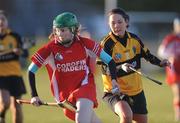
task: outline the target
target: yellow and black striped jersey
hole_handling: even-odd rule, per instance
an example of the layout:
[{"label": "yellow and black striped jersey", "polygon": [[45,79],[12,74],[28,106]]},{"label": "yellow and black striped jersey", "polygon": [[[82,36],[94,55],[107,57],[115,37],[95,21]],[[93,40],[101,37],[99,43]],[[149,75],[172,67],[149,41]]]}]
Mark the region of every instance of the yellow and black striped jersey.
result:
[{"label": "yellow and black striped jersey", "polygon": [[18,48],[18,49],[22,49],[22,45],[21,38],[17,33],[12,32],[8,29],[7,29],[4,34],[0,34],[0,76],[20,76],[21,74],[21,68],[19,60],[19,55],[16,55],[13,51],[13,49]]},{"label": "yellow and black striped jersey", "polygon": [[[126,32],[124,37],[120,38],[121,37],[115,36],[111,31],[101,42],[101,44],[105,52],[112,56],[112,57],[116,63],[117,66],[122,64],[124,63],[128,63],[132,64],[135,68],[135,69],[140,70],[141,66],[141,58],[144,58],[151,63],[156,65],[160,65],[160,60],[156,57],[151,54],[147,47],[145,47],[141,40],[135,34],[128,32]],[[141,76],[136,73],[132,71],[132,72],[127,73],[121,69],[119,69],[117,73],[118,77],[118,81],[121,91],[126,94],[131,95],[135,95],[142,91],[143,87],[142,88],[142,83]],[[102,77],[105,91],[109,91],[112,89],[111,80],[110,76],[106,73],[107,69],[107,67],[106,65],[102,65]]]}]

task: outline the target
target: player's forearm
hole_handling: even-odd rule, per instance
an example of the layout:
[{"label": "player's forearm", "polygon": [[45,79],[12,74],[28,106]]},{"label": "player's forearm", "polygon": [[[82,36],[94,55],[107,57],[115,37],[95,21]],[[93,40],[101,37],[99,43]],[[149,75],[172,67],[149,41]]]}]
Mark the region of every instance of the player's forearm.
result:
[{"label": "player's forearm", "polygon": [[27,58],[29,55],[29,53],[27,49],[24,49],[21,56],[25,58]]},{"label": "player's forearm", "polygon": [[160,66],[160,64],[161,60],[155,56],[153,55],[148,51],[145,53],[145,57],[144,58],[152,64]]},{"label": "player's forearm", "polygon": [[116,79],[117,77],[116,64],[113,59],[108,63],[108,64],[111,77],[111,79]]},{"label": "player's forearm", "polygon": [[110,73],[112,79],[116,79],[117,77],[116,64],[110,55],[108,54],[103,50],[102,50],[100,54],[100,57],[103,62],[107,64],[108,64],[109,69]]},{"label": "player's forearm", "polygon": [[29,84],[30,84],[31,92],[31,96],[33,97],[38,96],[35,83],[35,74],[33,72],[29,71],[28,72]]},{"label": "player's forearm", "polygon": [[38,68],[38,66],[32,62],[28,68],[28,77],[31,90],[31,96],[33,97],[38,96],[36,88],[36,85],[35,82],[36,84],[35,79],[35,73],[37,72]]}]

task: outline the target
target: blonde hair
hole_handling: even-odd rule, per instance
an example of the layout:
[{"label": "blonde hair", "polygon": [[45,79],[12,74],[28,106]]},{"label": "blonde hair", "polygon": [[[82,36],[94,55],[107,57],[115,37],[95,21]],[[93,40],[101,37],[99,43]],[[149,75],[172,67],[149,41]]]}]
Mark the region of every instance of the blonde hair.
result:
[{"label": "blonde hair", "polygon": [[173,26],[175,34],[176,33],[180,33],[180,18],[178,17],[176,17],[173,22]]},{"label": "blonde hair", "polygon": [[8,26],[8,21],[6,16],[5,15],[3,10],[0,10],[0,18],[3,19],[4,19],[4,28],[7,28]]}]

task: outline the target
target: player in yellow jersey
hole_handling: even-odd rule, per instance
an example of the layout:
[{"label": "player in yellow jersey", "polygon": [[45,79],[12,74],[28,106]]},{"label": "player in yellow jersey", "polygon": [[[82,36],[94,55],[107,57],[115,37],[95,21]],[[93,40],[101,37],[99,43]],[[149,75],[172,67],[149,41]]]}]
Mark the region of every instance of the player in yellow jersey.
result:
[{"label": "player in yellow jersey", "polygon": [[17,98],[21,98],[21,95],[26,93],[25,85],[24,84],[21,73],[21,68],[19,60],[20,55],[26,56],[27,58],[28,54],[27,50],[23,50],[22,47],[21,37],[16,33],[12,32],[8,27],[8,21],[3,11],[0,11],[0,123],[5,123],[5,115],[9,107],[10,107],[12,114],[12,119],[13,123],[22,123],[22,113],[21,106],[15,102]]},{"label": "player in yellow jersey", "polygon": [[[160,60],[156,57],[150,53],[150,52],[136,35],[127,31],[129,21],[129,17],[123,9],[117,8],[118,9],[113,9],[109,12],[108,16],[109,22],[109,26],[111,30],[110,32],[101,42],[102,46],[107,53],[112,56],[112,57],[116,63],[117,67],[118,81],[117,79],[118,85],[118,89],[119,87],[118,94],[111,91],[113,90],[110,77],[108,73],[108,68],[104,63],[102,66],[102,76],[104,87],[104,93],[103,100],[108,103],[114,112],[118,115],[120,119],[120,123],[131,123],[133,120],[138,123],[147,123],[147,113],[148,113],[146,105],[146,100],[143,89],[142,85],[141,76],[134,72],[129,69],[129,66],[133,67],[137,70],[140,70],[141,66],[141,58],[144,58],[152,64],[163,67],[171,64],[166,60]],[[98,62],[101,63],[103,62]]]}]

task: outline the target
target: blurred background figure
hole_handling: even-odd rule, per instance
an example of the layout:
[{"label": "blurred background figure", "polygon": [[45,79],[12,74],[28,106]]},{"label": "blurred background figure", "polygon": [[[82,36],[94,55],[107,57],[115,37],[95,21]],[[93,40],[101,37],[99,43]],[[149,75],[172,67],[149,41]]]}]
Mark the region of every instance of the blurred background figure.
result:
[{"label": "blurred background figure", "polygon": [[22,47],[21,37],[16,33],[12,31],[8,28],[8,21],[3,11],[0,11],[0,123],[5,123],[5,115],[8,108],[10,108],[12,113],[12,122],[15,123],[22,123],[23,121],[22,111],[21,107],[17,102],[16,104],[16,99],[17,99],[21,98],[22,94],[26,94],[26,91],[23,79],[21,73],[21,67],[19,59],[21,55],[22,56],[27,58],[28,56],[28,51],[23,49]]},{"label": "blurred background figure", "polygon": [[173,93],[173,100],[175,115],[175,119],[176,121],[180,121],[180,18],[178,17],[174,19],[173,26],[173,33],[168,34],[163,40],[158,50],[158,54],[163,58],[168,58],[172,65],[170,70],[170,68],[166,68],[166,80],[168,84],[171,88]]}]

